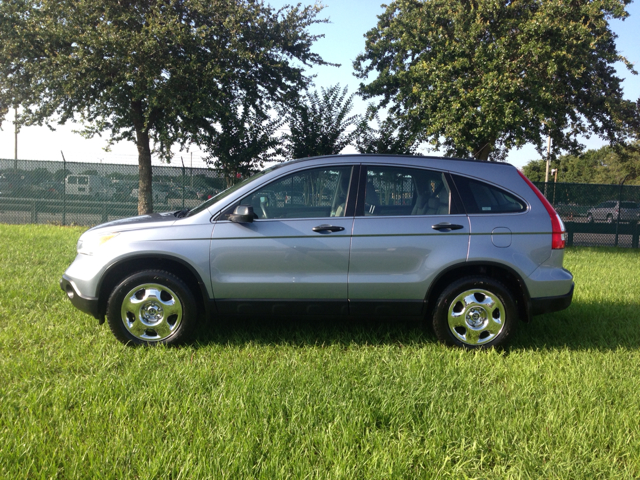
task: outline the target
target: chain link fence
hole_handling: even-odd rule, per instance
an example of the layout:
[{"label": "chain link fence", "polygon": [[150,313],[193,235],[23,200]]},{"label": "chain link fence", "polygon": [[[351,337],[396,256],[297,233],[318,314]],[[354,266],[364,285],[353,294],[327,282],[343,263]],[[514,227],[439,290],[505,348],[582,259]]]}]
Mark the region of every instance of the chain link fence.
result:
[{"label": "chain link fence", "polygon": [[[138,193],[138,165],[130,165],[0,159],[0,222],[14,224],[37,223],[68,225],[72,224],[89,226],[120,218],[137,215]],[[153,205],[156,212],[171,211],[195,206],[226,187],[226,181],[219,171],[210,169],[168,166],[153,166]]]},{"label": "chain link fence", "polygon": [[[120,218],[137,215],[138,165],[107,164],[0,159],[0,222],[17,224],[38,223],[93,225]],[[640,186],[605,185],[537,182],[536,185],[554,207],[565,223],[568,233],[568,245],[595,246],[614,246],[638,248],[640,212]],[[193,207],[226,187],[226,182],[221,173],[213,169],[167,166],[153,166],[153,195],[154,211],[159,212]]]},{"label": "chain link fence", "polygon": [[640,186],[588,184],[534,182],[553,206],[564,222],[567,229],[569,246],[577,245],[582,246],[614,246],[638,248],[640,229],[638,225],[640,218]]}]

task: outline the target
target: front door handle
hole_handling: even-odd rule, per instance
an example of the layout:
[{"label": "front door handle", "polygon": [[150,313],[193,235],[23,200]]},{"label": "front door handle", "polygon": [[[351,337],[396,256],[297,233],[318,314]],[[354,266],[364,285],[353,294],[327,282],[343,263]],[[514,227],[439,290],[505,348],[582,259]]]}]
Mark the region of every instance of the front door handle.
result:
[{"label": "front door handle", "polygon": [[441,222],[441,223],[434,225],[432,225],[432,229],[445,232],[449,232],[449,231],[462,229],[463,227],[462,225],[447,223],[449,222]]},{"label": "front door handle", "polygon": [[327,224],[323,224],[312,228],[313,231],[316,232],[322,233],[323,232],[333,232],[342,231],[346,228],[339,226],[335,226]]}]

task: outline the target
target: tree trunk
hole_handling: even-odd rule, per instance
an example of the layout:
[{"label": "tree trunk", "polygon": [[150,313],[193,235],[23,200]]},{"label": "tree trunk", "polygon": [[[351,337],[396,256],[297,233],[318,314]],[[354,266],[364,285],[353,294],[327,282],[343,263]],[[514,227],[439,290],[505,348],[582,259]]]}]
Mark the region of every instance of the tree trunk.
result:
[{"label": "tree trunk", "polygon": [[141,101],[134,101],[132,105],[132,114],[134,126],[136,133],[136,143],[138,151],[139,173],[138,204],[138,214],[143,215],[153,213],[152,178],[150,141],[147,127],[145,127]]},{"label": "tree trunk", "polygon": [[487,142],[478,150],[475,156],[477,160],[487,161],[490,153],[491,153],[493,145],[493,142]]}]

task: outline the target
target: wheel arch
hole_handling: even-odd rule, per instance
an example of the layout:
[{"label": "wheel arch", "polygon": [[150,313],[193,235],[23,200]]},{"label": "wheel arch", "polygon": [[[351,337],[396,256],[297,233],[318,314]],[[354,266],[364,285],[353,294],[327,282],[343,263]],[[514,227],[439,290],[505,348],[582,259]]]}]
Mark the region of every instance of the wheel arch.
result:
[{"label": "wheel arch", "polygon": [[510,291],[514,298],[519,317],[522,321],[529,322],[531,318],[530,297],[527,286],[519,274],[513,269],[502,264],[483,261],[478,261],[474,262],[467,262],[450,266],[442,272],[439,275],[431,285],[425,298],[426,302],[426,312],[427,318],[431,318],[438,298],[447,286],[457,279],[468,276],[479,275],[483,275],[499,281]]},{"label": "wheel arch", "polygon": [[148,254],[132,257],[126,257],[110,265],[105,272],[98,287],[98,314],[100,323],[103,323],[106,312],[108,299],[114,288],[125,278],[137,272],[145,270],[164,270],[177,276],[186,283],[195,298],[199,314],[209,318],[211,307],[207,290],[204,282],[193,266],[181,259],[169,255],[157,254]]}]

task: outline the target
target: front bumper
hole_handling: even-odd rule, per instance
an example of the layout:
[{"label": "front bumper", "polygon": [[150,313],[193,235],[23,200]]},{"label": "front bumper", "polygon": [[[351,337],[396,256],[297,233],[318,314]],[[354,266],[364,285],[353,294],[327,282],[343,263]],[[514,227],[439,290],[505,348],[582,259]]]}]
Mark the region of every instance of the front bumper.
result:
[{"label": "front bumper", "polygon": [[537,315],[559,311],[567,308],[571,305],[575,285],[573,282],[570,290],[566,295],[547,297],[531,298],[530,301],[532,315]]},{"label": "front bumper", "polygon": [[75,307],[83,312],[91,315],[98,320],[102,320],[103,316],[100,312],[98,298],[88,297],[84,297],[79,294],[77,289],[72,280],[65,275],[63,275],[60,281],[60,286]]}]

